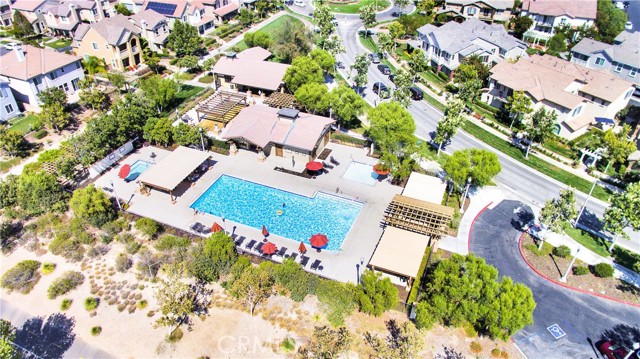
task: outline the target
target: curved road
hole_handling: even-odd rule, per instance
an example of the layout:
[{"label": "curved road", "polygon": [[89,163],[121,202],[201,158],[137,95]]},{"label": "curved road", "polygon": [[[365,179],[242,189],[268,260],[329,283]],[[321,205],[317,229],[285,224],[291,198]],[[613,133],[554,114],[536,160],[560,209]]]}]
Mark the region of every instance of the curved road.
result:
[{"label": "curved road", "polygon": [[[537,275],[524,261],[519,253],[518,244],[520,223],[526,223],[532,214],[531,208],[518,201],[503,201],[492,209],[488,209],[478,217],[472,228],[470,242],[471,252],[483,258],[498,269],[501,276],[509,276],[515,281],[525,284],[532,289],[537,306],[534,312],[534,324],[517,333],[513,339],[529,358],[598,358],[592,344],[604,338],[614,338],[629,345],[640,340],[640,309],[632,306],[574,291],[552,283]],[[556,340],[546,328],[557,323],[567,335]]]}]

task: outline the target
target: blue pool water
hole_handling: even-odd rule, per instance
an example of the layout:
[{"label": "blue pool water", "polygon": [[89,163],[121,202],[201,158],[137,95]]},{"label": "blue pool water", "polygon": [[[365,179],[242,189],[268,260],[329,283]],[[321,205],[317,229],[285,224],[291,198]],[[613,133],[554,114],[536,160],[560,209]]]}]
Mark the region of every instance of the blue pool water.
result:
[{"label": "blue pool water", "polygon": [[[259,229],[264,225],[272,234],[307,243],[312,235],[318,233],[325,234],[329,240],[326,250],[338,250],[362,208],[362,203],[344,199],[325,193],[319,192],[312,198],[247,181],[226,175],[222,175],[190,206],[194,209]],[[282,210],[282,214],[277,213]]]},{"label": "blue pool water", "polygon": [[129,174],[125,179],[125,181],[129,182],[134,180],[138,178],[137,177],[151,166],[151,163],[142,160],[138,160],[131,165],[131,169]]}]

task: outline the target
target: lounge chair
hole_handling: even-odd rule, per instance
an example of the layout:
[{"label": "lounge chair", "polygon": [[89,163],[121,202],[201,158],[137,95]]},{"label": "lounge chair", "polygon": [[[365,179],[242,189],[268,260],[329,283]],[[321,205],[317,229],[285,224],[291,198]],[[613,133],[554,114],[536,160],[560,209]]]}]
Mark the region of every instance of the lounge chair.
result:
[{"label": "lounge chair", "polygon": [[288,249],[286,247],[282,247],[274,254],[277,256],[283,257],[287,251]]},{"label": "lounge chair", "polygon": [[286,255],[285,258],[288,258],[294,261],[296,260],[298,253],[293,252],[291,255]]},{"label": "lounge chair", "polygon": [[241,246],[244,241],[246,238],[247,237],[242,236],[238,237],[235,241],[235,245],[237,246]]},{"label": "lounge chair", "polygon": [[316,259],[312,264],[310,268],[313,270],[317,270],[321,263],[322,262],[318,259]]},{"label": "lounge chair", "polygon": [[251,250],[256,244],[257,243],[256,240],[251,240],[245,247],[246,249]]},{"label": "lounge chair", "polygon": [[260,244],[259,242],[255,249],[258,253],[263,254],[262,251],[262,247],[263,247],[265,243],[264,242],[260,242]]},{"label": "lounge chair", "polygon": [[322,162],[322,163],[324,167],[325,168],[332,169],[335,167],[332,165],[328,164],[323,161]]},{"label": "lounge chair", "polygon": [[306,266],[308,263],[310,259],[309,257],[303,255],[302,254],[300,263],[302,267],[306,267]]},{"label": "lounge chair", "polygon": [[338,166],[340,165],[340,161],[339,163],[333,156],[330,156],[330,162],[335,165]]}]

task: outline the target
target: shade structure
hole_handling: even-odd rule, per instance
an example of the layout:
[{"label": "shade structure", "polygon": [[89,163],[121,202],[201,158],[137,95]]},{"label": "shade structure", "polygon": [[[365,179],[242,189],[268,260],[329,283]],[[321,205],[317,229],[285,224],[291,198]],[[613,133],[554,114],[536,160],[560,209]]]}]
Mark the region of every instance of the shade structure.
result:
[{"label": "shade structure", "polygon": [[262,235],[266,237],[269,236],[269,233],[266,227],[263,224],[262,229]]},{"label": "shade structure", "polygon": [[261,249],[263,254],[270,255],[274,254],[277,249],[276,245],[275,244],[271,242],[268,242],[264,244]]},{"label": "shade structure", "polygon": [[316,248],[321,248],[325,247],[328,243],[328,238],[323,234],[316,234],[311,237],[310,242],[311,245]]},{"label": "shade structure", "polygon": [[373,166],[373,171],[378,174],[381,175],[386,175],[390,173],[390,171],[389,169],[384,167],[382,164],[379,163]]},{"label": "shade structure", "polygon": [[126,165],[122,166],[119,172],[119,177],[123,179],[127,177],[129,174],[131,170],[131,166],[128,164],[124,164]]},{"label": "shade structure", "polygon": [[223,230],[223,228],[216,222],[215,221],[211,228],[211,232],[214,233],[218,232]]},{"label": "shade structure", "polygon": [[322,169],[323,169],[323,165],[321,162],[315,161],[311,161],[313,162],[308,162],[306,165],[306,169],[310,171],[318,171]]},{"label": "shade structure", "polygon": [[300,242],[299,248],[298,249],[300,253],[306,253],[307,250],[306,247],[304,243]]}]

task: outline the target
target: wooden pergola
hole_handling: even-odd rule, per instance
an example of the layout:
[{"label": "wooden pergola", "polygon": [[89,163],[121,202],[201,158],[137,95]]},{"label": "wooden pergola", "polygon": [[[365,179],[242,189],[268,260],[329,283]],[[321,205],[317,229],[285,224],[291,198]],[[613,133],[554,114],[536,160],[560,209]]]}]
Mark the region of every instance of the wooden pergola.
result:
[{"label": "wooden pergola", "polygon": [[196,112],[200,126],[212,131],[217,123],[219,129],[223,128],[229,122],[245,107],[248,106],[246,94],[224,91],[221,90],[215,93],[207,99],[196,108]]},{"label": "wooden pergola", "polygon": [[264,100],[264,104],[276,108],[291,108],[295,107],[295,95],[278,92],[272,92],[268,98]]},{"label": "wooden pergola", "polygon": [[388,225],[398,228],[426,235],[430,235],[433,238],[438,238],[445,233],[448,222],[452,219],[454,212],[453,208],[400,195],[395,195],[392,201],[385,212],[384,222]]}]

